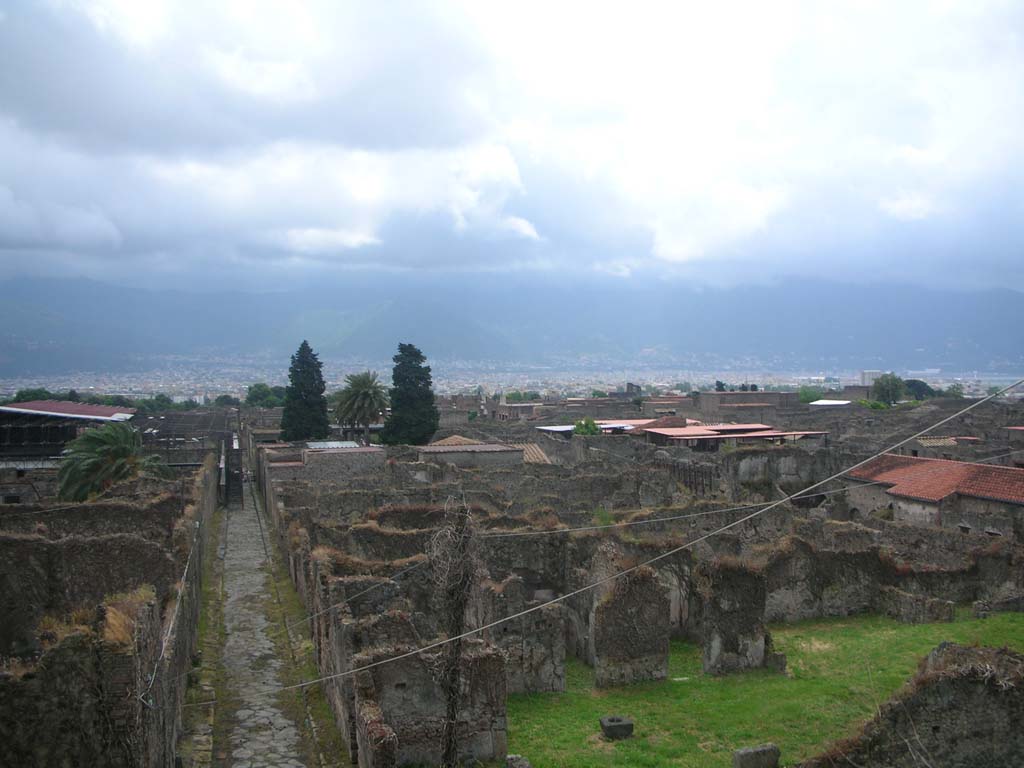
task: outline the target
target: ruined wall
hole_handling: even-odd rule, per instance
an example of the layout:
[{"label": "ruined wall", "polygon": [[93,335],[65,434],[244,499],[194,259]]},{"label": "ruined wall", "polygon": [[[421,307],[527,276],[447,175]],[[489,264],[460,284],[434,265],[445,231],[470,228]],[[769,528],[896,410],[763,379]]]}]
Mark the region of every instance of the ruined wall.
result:
[{"label": "ruined wall", "polygon": [[[20,750],[24,762],[0,762],[13,765],[173,765],[180,720],[180,707],[197,635],[202,555],[208,533],[208,521],[217,503],[218,481],[216,460],[210,455],[203,468],[180,485],[186,497],[170,499],[152,492],[155,485],[137,481],[115,491],[108,500],[69,509],[66,522],[47,529],[48,535],[0,534],[1,640],[10,652],[43,654],[24,676],[4,679],[11,701],[33,716],[9,719],[0,705],[0,728],[17,726],[10,748]],[[36,627],[44,614],[58,626],[95,609],[96,620],[61,639]],[[132,492],[142,493],[136,500],[142,527],[150,538],[124,532],[87,536],[89,520],[102,532],[126,527]],[[88,729],[97,720],[100,725],[84,732],[54,734],[63,727]],[[111,632],[106,629],[113,611],[122,614]],[[168,531],[169,509],[181,512]],[[60,696],[59,704],[47,697]]]},{"label": "ruined wall", "polygon": [[[487,630],[482,635],[484,640],[503,651],[506,659],[507,687],[508,693],[565,691],[565,609],[559,604],[552,604]],[[467,611],[467,628],[476,628],[541,605],[542,601],[529,596],[525,582],[520,576],[512,575],[500,583],[486,582],[475,591]]]},{"label": "ruined wall", "polygon": [[162,600],[177,577],[174,560],[162,546],[136,536],[116,534],[88,538],[75,536],[57,540],[48,540],[38,536],[0,535],[0,655],[28,655],[36,649],[35,628],[43,614],[63,615],[79,607],[98,605],[107,594],[132,590],[144,584],[152,584]]},{"label": "ruined wall", "polygon": [[52,508],[42,507],[0,507],[0,530],[15,533],[34,533],[49,538],[61,538],[71,536],[92,536],[118,534],[131,534],[159,542],[169,542],[176,521],[183,513],[183,499],[181,495],[164,492],[146,502],[120,498],[73,505],[62,504]]},{"label": "ruined wall", "polygon": [[1024,731],[1019,726],[1024,720],[1024,656],[1005,649],[971,648],[943,642],[923,660],[914,679],[891,700],[880,707],[878,713],[856,737],[835,744],[822,755],[802,763],[803,768],[829,768],[854,765],[869,768],[915,768],[922,765],[943,766],[1018,766],[1024,753]]},{"label": "ruined wall", "polygon": [[731,452],[722,453],[719,457],[723,487],[730,499],[738,501],[748,499],[753,493],[766,499],[779,497],[781,491],[785,493],[795,493],[828,476],[838,469],[834,452],[815,445],[814,451],[795,446],[743,447]]},{"label": "ruined wall", "polygon": [[[412,764],[436,765],[440,762],[441,736],[447,706],[433,671],[438,659],[430,655],[417,655],[358,673],[355,683],[356,719],[359,768],[379,768]],[[504,661],[501,652],[472,644],[463,654],[459,721],[456,725],[460,759],[468,761],[504,760],[507,750],[506,696]],[[356,656],[354,662],[361,667],[407,649],[399,646]]]},{"label": "ruined wall", "polygon": [[703,562],[698,566],[696,576],[697,587],[703,599],[703,669],[706,674],[716,675],[753,668],[766,667],[785,669],[785,657],[772,651],[770,635],[765,626],[766,581],[762,574],[733,559],[720,559]]},{"label": "ruined wall", "polygon": [[[141,690],[148,661],[154,656],[160,641],[160,613],[156,599],[128,608],[123,602],[99,607],[91,626],[69,627],[70,633],[46,648],[34,669],[19,675],[0,673],[0,765],[22,766],[77,765],[131,767],[164,765],[163,758],[152,760],[144,706],[134,695]],[[129,625],[119,623],[114,630],[107,628],[107,613],[118,609]]]},{"label": "ruined wall", "polygon": [[469,450],[460,451],[456,450],[432,451],[420,450],[418,454],[420,462],[429,462],[441,464],[452,464],[458,467],[467,468],[487,468],[517,466],[523,464],[523,453],[522,449],[503,451],[488,451],[484,452]]},{"label": "ruined wall", "polygon": [[654,680],[661,680],[667,678],[669,649],[669,603],[666,591],[658,581],[655,572],[649,568],[641,568],[615,580],[613,588],[604,596],[595,608],[592,635],[596,686],[602,687]]}]

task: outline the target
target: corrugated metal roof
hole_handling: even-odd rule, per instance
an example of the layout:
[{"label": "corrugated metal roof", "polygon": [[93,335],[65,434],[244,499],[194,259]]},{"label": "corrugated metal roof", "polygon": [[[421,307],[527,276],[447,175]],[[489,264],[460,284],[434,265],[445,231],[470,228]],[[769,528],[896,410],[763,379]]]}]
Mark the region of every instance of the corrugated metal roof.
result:
[{"label": "corrugated metal roof", "polygon": [[96,405],[66,401],[42,400],[8,404],[0,407],[0,411],[7,412],[81,419],[100,421],[125,421],[131,419],[137,409],[127,407]]},{"label": "corrugated metal roof", "polygon": [[329,440],[327,441],[308,441],[306,444],[307,448],[317,450],[347,448],[347,449],[360,447],[359,443],[352,441]]}]

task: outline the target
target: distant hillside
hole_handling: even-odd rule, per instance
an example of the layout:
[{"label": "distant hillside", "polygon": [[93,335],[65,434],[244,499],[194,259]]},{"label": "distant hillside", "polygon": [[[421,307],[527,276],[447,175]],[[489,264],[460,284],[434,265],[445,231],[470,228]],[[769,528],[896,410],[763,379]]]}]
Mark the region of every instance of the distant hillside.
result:
[{"label": "distant hillside", "polygon": [[566,366],[634,365],[727,367],[731,363],[775,369],[885,367],[959,370],[1016,371],[1024,369],[1024,294],[1008,290],[960,293],[894,285],[861,286],[807,281],[723,289],[697,289],[681,284],[477,274],[447,279],[363,274],[332,285],[281,293],[142,291],[83,280],[18,279],[0,283],[0,376],[59,373],[77,370],[123,371],[147,367],[153,356],[177,355],[288,354],[306,337],[325,359],[388,359],[398,341],[414,341],[433,359],[549,363]]}]

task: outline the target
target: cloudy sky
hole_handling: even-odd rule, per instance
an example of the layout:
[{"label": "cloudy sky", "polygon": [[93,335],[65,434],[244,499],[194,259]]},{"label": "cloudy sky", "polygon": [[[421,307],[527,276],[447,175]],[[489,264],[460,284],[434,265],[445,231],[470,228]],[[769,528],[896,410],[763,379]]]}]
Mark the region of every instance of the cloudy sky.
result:
[{"label": "cloudy sky", "polygon": [[630,281],[672,278],[716,284],[803,276],[1024,289],[1024,8],[1020,2],[945,2],[557,3],[258,1],[17,0],[0,5],[0,260],[5,275],[83,275],[122,282],[207,287],[223,277],[256,289],[343,276],[347,270],[570,273]]}]

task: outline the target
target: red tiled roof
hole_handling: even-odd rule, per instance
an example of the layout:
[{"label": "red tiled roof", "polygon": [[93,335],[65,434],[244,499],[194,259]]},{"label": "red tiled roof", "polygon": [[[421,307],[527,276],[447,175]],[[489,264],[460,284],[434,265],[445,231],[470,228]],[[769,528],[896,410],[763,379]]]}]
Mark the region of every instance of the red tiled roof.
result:
[{"label": "red tiled roof", "polygon": [[21,411],[32,414],[60,416],[64,417],[103,420],[126,419],[136,412],[136,409],[127,407],[96,405],[67,401],[42,400],[36,401],[13,403],[0,407],[0,410],[11,412]]},{"label": "red tiled roof", "polygon": [[719,436],[721,434],[703,426],[690,426],[688,427],[646,428],[643,431],[667,437],[676,438],[683,438],[703,436]]},{"label": "red tiled roof", "polygon": [[770,438],[816,436],[827,435],[828,431],[783,431],[770,430],[766,431],[713,433],[698,435],[686,435],[672,437],[676,439],[709,440]]},{"label": "red tiled roof", "polygon": [[1006,429],[1017,431],[1024,431],[1024,426],[1010,426]]},{"label": "red tiled roof", "polygon": [[1024,469],[945,460],[885,454],[849,473],[849,477],[891,485],[887,492],[893,495],[933,502],[937,502],[954,493],[966,496],[1024,505]]}]

